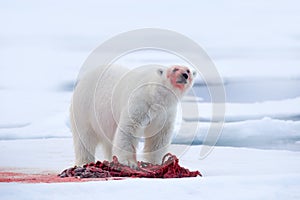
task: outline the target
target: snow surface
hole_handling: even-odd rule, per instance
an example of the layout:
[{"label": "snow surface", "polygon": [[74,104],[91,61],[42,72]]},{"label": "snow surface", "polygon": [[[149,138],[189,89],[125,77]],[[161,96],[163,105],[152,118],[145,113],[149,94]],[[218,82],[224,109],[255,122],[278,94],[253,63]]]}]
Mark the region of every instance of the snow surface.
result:
[{"label": "snow surface", "polygon": [[[31,184],[11,183],[0,183],[0,192],[2,200],[15,199],[82,199],[99,198],[118,199],[122,198],[139,199],[163,199],[167,198],[182,199],[198,199],[202,198],[209,199],[296,199],[300,197],[300,170],[299,166],[300,162],[300,152],[296,152],[277,150],[259,150],[243,148],[221,147],[216,147],[209,157],[200,160],[200,151],[203,146],[172,145],[170,151],[177,154],[180,158],[180,164],[193,170],[197,169],[201,171],[203,177],[179,179],[131,179],[82,183]],[[31,173],[46,172],[58,173],[63,169],[72,165],[73,159],[72,140],[68,138],[66,139],[39,139],[0,141],[0,147],[2,151],[0,155],[1,166],[11,170],[12,168],[17,167],[14,171],[19,171]]]},{"label": "snow surface", "polygon": [[[162,180],[130,179],[120,181],[77,183],[41,184],[0,183],[0,199],[54,199],[113,198],[125,198],[219,199],[299,199],[300,179],[299,175],[300,149],[300,62],[299,56],[300,42],[300,6],[297,0],[252,1],[220,0],[216,2],[162,1],[158,2],[128,1],[103,1],[89,0],[84,2],[47,0],[39,2],[33,0],[23,1],[0,1],[0,150],[0,169],[34,173],[48,171],[56,173],[63,169],[72,165],[74,158],[68,117],[68,113],[73,87],[82,64],[95,47],[116,34],[139,28],[152,27],[168,29],[184,34],[201,45],[212,59],[224,81],[226,96],[226,106],[225,121],[222,133],[212,153],[202,160],[198,156],[211,122],[212,108],[210,93],[201,75],[198,76],[193,90],[182,102],[180,119],[176,125],[177,131],[173,139],[172,151],[180,155],[182,164],[192,169],[198,169],[204,174],[204,178]],[[167,52],[150,51],[140,51],[122,57],[115,62],[133,67],[152,63],[166,65],[177,63],[188,64],[183,60]]]}]

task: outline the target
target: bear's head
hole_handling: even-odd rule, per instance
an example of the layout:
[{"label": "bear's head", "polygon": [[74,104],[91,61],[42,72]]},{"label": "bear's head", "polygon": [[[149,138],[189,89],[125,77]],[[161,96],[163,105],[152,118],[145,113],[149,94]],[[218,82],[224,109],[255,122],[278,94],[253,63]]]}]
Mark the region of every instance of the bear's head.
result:
[{"label": "bear's head", "polygon": [[196,71],[193,71],[191,70],[187,67],[179,65],[173,65],[165,70],[161,69],[158,70],[158,73],[163,76],[165,76],[168,80],[171,86],[176,89],[183,93],[189,89],[193,84],[194,78],[196,75]]}]

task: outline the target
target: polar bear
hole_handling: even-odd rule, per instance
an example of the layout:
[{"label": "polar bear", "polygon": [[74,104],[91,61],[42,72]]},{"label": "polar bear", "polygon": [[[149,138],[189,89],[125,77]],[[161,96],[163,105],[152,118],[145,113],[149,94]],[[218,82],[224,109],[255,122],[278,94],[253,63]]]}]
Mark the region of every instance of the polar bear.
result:
[{"label": "polar bear", "polygon": [[106,159],[111,160],[113,155],[117,156],[120,162],[131,167],[137,167],[136,150],[139,141],[143,136],[144,142],[144,159],[148,162],[155,164],[161,163],[162,156],[166,153],[167,148],[170,143],[175,121],[177,110],[177,105],[181,98],[193,84],[194,77],[196,72],[184,66],[176,65],[170,67],[158,66],[157,65],[145,66],[130,70],[116,65],[112,65],[107,67],[101,67],[91,70],[83,75],[78,82],[74,90],[70,111],[70,117],[76,161],[75,165],[82,165],[90,162],[94,162],[96,147],[100,144]]}]

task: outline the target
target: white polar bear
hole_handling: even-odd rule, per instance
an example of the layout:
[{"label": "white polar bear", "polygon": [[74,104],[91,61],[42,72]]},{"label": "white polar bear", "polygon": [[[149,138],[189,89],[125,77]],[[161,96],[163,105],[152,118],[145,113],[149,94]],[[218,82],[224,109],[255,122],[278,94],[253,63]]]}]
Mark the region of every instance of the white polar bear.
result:
[{"label": "white polar bear", "polygon": [[162,157],[165,153],[170,143],[177,111],[177,103],[185,93],[192,85],[195,72],[191,72],[189,68],[177,65],[169,67],[155,66],[143,66],[133,70],[126,69],[119,66],[111,66],[107,68],[101,67],[86,73],[79,81],[76,85],[70,110],[71,125],[75,151],[76,165],[81,165],[95,161],[95,151],[98,144],[102,144],[105,159],[112,160],[112,155],[116,155],[121,163],[134,167],[137,165],[136,154],[136,148],[140,137],[144,137],[145,142],[144,151],[144,156],[146,161],[157,164],[161,162]]}]

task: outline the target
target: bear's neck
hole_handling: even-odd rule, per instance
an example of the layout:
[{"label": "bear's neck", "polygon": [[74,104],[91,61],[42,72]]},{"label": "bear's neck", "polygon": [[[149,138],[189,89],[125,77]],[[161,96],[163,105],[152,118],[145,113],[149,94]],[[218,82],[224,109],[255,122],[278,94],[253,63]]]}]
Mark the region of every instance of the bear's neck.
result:
[{"label": "bear's neck", "polygon": [[157,85],[154,89],[153,87],[152,93],[150,98],[152,99],[152,103],[154,103],[167,106],[177,105],[177,103],[181,100],[182,96],[182,94],[175,90],[169,87],[165,86]]}]

